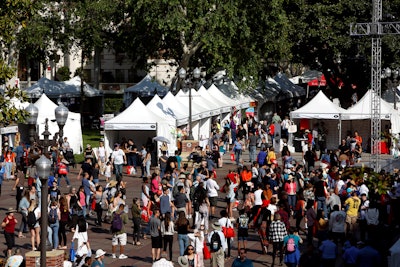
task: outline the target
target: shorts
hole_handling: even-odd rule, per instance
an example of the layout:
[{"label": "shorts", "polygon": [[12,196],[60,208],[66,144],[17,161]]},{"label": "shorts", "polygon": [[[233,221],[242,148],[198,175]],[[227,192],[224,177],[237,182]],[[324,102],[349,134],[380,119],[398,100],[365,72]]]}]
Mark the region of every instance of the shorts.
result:
[{"label": "shorts", "polygon": [[247,240],[248,234],[248,229],[243,228],[239,228],[238,231],[238,240]]},{"label": "shorts", "polygon": [[357,221],[358,216],[352,216],[346,215],[346,223],[350,224],[354,224],[358,222]]},{"label": "shorts", "polygon": [[215,207],[217,206],[217,197],[209,197],[210,206]]},{"label": "shorts", "polygon": [[161,236],[157,236],[159,237],[151,237],[152,244],[152,248],[162,248],[162,240]]},{"label": "shorts", "polygon": [[122,246],[125,246],[127,243],[127,234],[125,233],[121,233],[123,234],[113,235],[112,240],[112,246],[117,246],[118,244]]}]

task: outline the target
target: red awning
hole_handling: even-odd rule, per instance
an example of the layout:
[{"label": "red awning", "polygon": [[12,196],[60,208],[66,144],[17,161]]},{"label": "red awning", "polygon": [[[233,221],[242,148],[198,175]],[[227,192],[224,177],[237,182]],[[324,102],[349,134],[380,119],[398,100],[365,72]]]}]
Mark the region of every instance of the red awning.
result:
[{"label": "red awning", "polygon": [[318,79],[314,79],[308,82],[307,85],[310,86],[325,86],[327,85],[326,80],[324,75],[322,74]]}]

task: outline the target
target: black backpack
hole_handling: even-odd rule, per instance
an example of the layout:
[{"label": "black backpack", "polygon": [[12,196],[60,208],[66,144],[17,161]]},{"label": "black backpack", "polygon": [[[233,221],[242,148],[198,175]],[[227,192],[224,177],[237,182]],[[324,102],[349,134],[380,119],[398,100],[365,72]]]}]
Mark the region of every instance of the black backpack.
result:
[{"label": "black backpack", "polygon": [[27,224],[29,228],[33,228],[35,225],[37,221],[34,211],[33,209],[33,211],[29,211],[27,217]]},{"label": "black backpack", "polygon": [[57,213],[57,209],[50,208],[49,216],[48,218],[48,222],[51,224],[53,224],[57,222],[57,217],[58,217]]},{"label": "black backpack", "polygon": [[211,237],[210,247],[212,252],[216,252],[219,251],[222,246],[221,240],[220,236],[218,232],[214,231]]}]

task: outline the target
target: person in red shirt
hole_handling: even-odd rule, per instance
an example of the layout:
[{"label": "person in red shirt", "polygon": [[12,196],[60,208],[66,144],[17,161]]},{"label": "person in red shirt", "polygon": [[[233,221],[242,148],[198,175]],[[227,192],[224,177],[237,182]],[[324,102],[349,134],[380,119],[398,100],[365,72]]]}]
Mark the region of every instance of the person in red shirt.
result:
[{"label": "person in red shirt", "polygon": [[13,213],[17,211],[10,207],[6,213],[6,217],[3,220],[3,221],[1,225],[4,230],[4,234],[7,246],[7,255],[9,258],[12,254],[12,250],[15,245],[15,227],[18,222],[16,218],[15,218]]}]

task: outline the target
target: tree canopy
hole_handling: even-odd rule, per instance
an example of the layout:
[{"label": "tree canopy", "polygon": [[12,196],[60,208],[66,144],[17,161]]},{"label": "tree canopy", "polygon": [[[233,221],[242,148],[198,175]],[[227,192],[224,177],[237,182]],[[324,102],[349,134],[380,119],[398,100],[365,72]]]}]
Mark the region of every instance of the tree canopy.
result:
[{"label": "tree canopy", "polygon": [[[53,52],[58,49],[72,53],[75,47],[83,52],[82,61],[91,58],[96,50],[104,48],[114,49],[116,53],[126,53],[130,57],[134,70],[149,69],[148,59],[166,58],[176,60],[177,66],[192,69],[202,66],[210,75],[221,69],[226,69],[229,76],[237,81],[249,81],[252,76],[255,82],[280,71],[295,75],[307,68],[323,71],[334,96],[347,97],[355,87],[365,89],[369,87],[371,44],[370,37],[350,37],[349,32],[349,24],[356,22],[370,22],[372,18],[372,1],[356,0],[273,0],[267,1],[245,0],[224,0],[220,1],[200,0],[163,0],[159,1],[145,0],[96,0],[68,0],[62,1],[40,0],[8,0],[0,4],[12,11],[4,13],[5,17],[0,19],[0,26],[5,25],[0,34],[7,39],[17,37],[19,50],[29,52],[29,56],[44,61],[56,56]],[[398,66],[399,53],[397,48],[399,37],[395,36],[383,37],[383,64],[394,68]],[[397,21],[400,16],[399,6],[400,0],[383,0],[383,21]],[[12,16],[17,19],[10,23],[3,22]],[[178,76],[174,73],[171,78]]]}]

